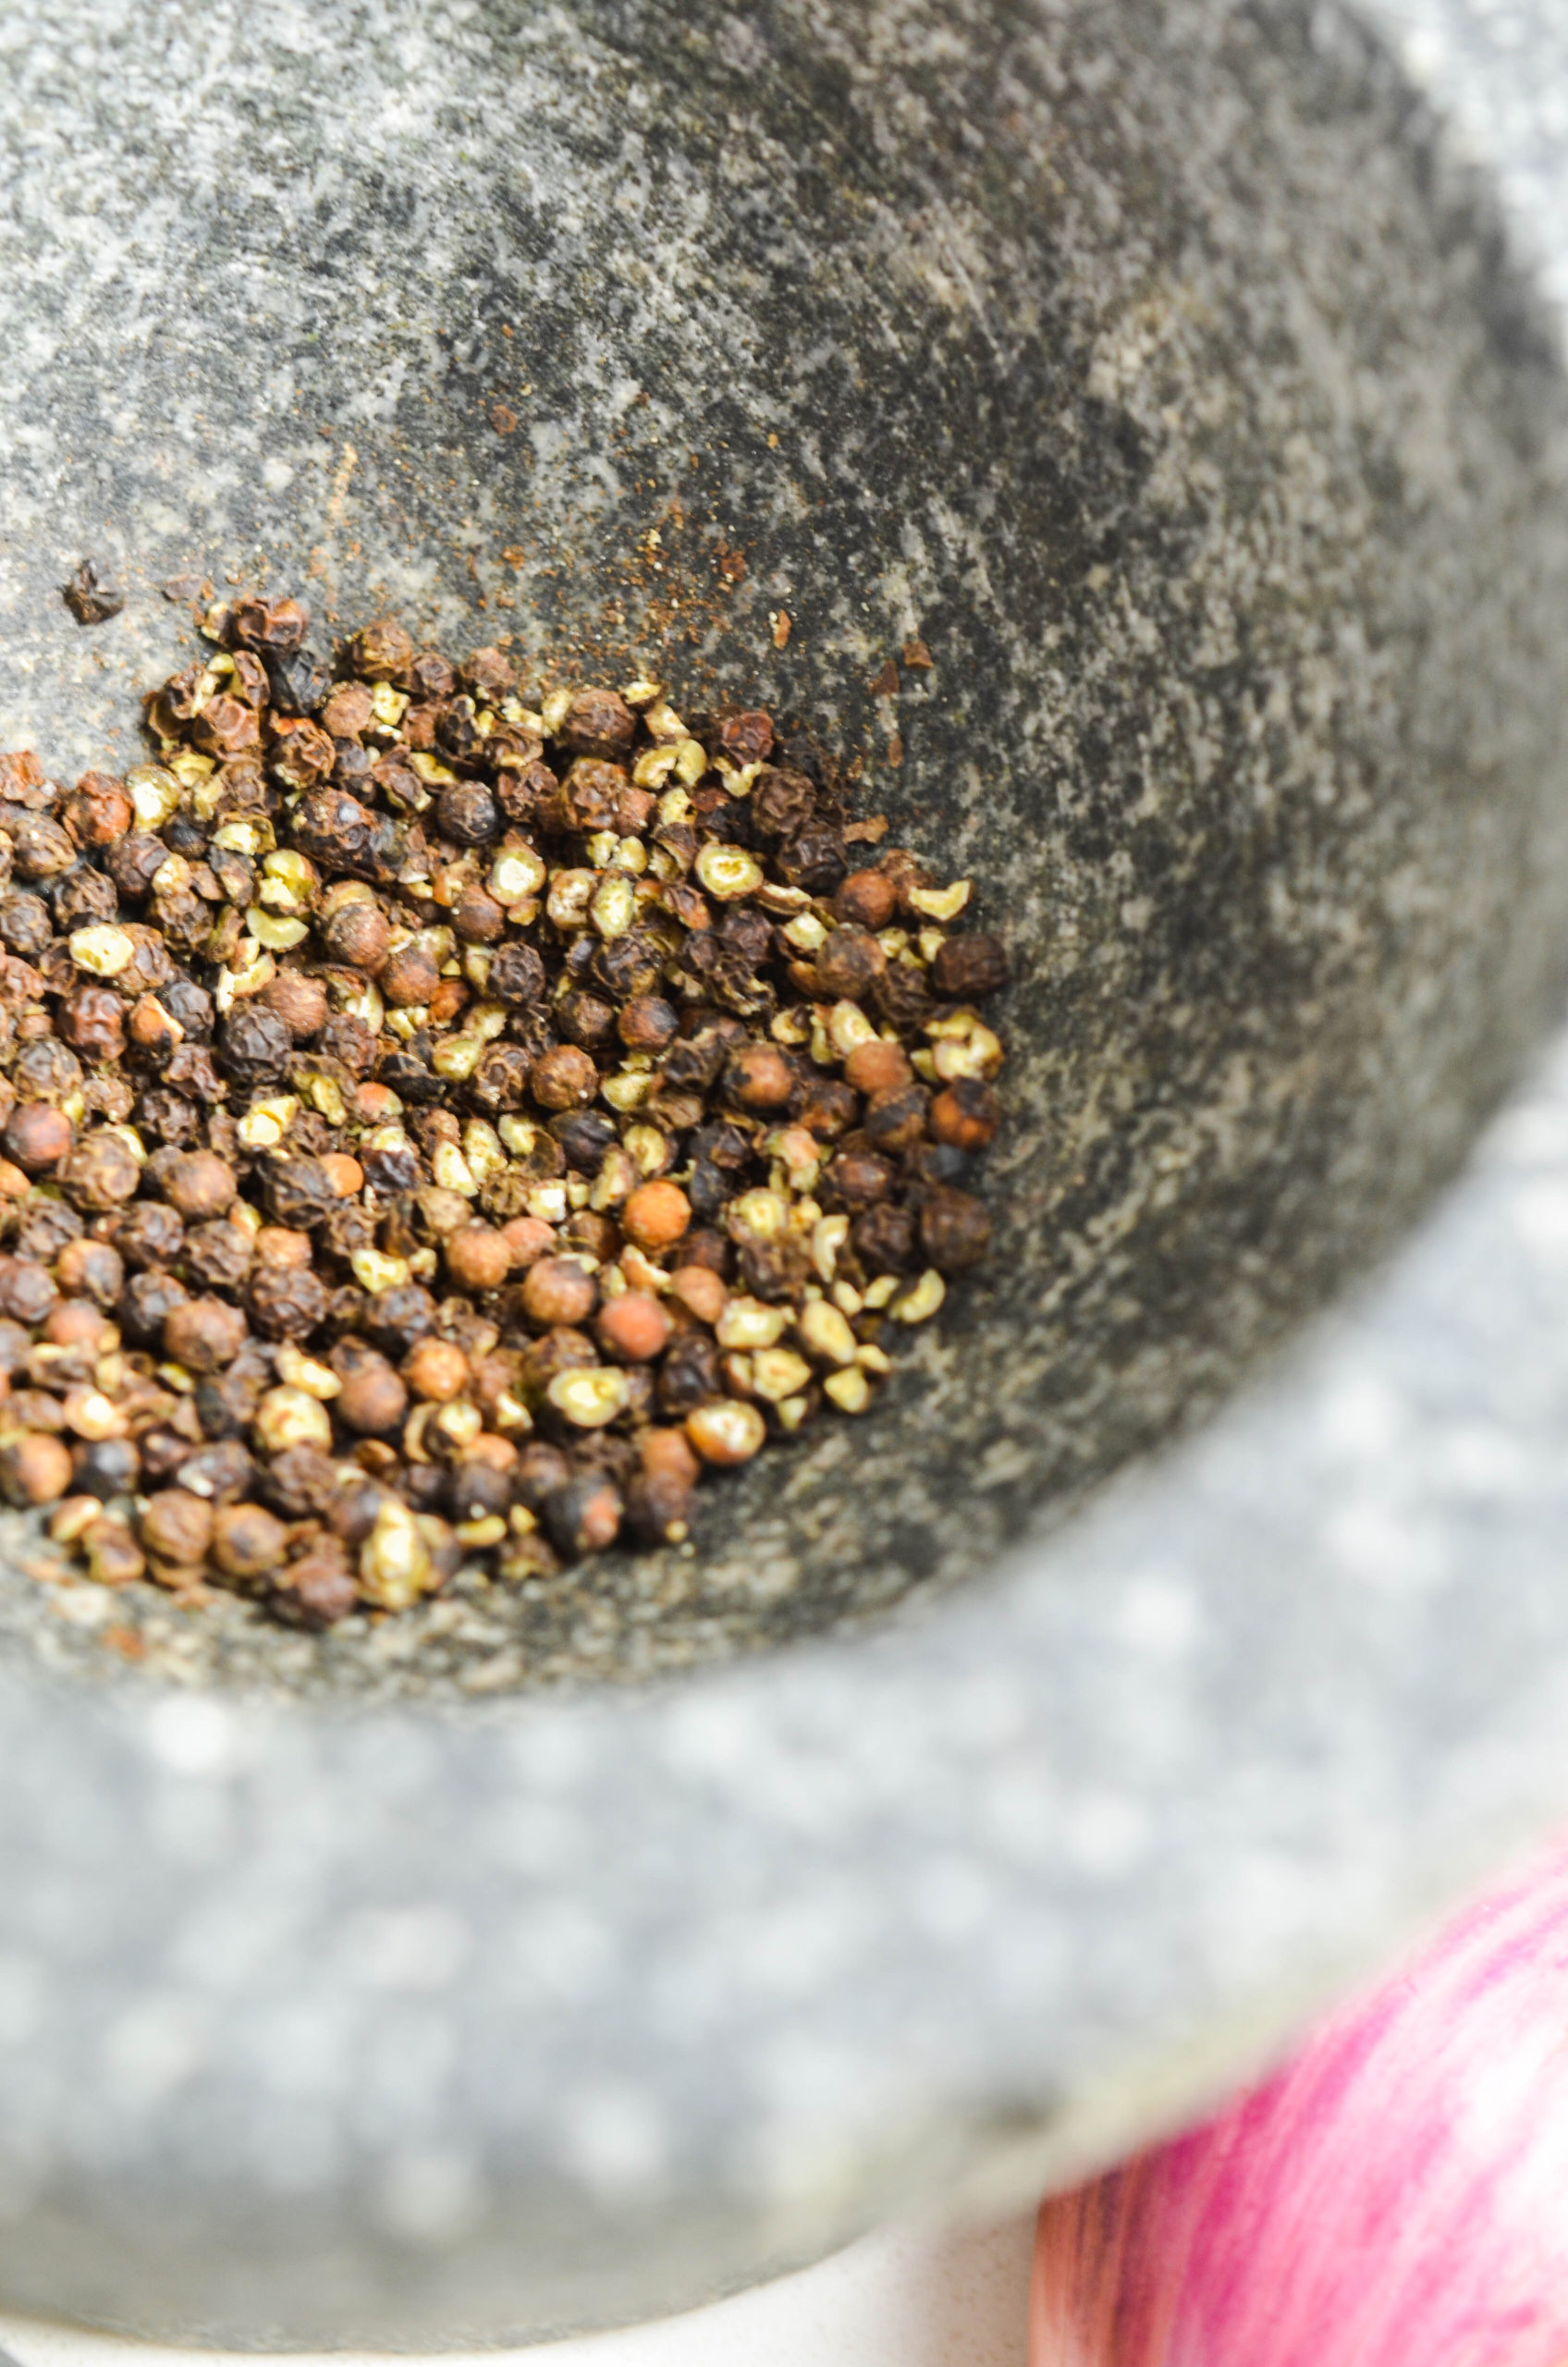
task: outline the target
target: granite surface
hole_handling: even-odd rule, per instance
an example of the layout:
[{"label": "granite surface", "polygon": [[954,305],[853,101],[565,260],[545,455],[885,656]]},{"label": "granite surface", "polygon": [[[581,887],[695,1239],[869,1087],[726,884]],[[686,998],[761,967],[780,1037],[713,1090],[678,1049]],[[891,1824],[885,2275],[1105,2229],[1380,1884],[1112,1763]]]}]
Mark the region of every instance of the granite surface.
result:
[{"label": "granite surface", "polygon": [[[1019,1051],[999,1263],[867,1422],[754,1471],[707,1515],[696,1555],[622,1563],[604,1594],[478,1602],[322,1645],[5,1571],[0,1585],[0,2299],[127,2327],[248,2343],[486,2341],[673,2304],[820,2249],[897,2207],[1068,2175],[1236,2074],[1316,1996],[1490,1858],[1567,1810],[1568,1598],[1562,1582],[1568,1360],[1568,1056],[1501,1123],[1477,1168],[1356,1312],[1047,1543],[1039,1533],[1134,1452],[1199,1417],[1411,1224],[1561,1004],[1568,914],[1568,535],[1556,337],[1427,102],[1332,10],[879,0],[877,6],[214,6],[14,2],[0,23],[0,744],[34,741],[61,768],[135,746],[135,693],[177,656],[188,619],[154,588],[178,570],[310,586],[328,628],[386,598],[452,639],[507,632],[543,675],[654,659],[673,685],[753,689],[864,750],[869,793],[938,858],[974,870],[1024,958],[1006,1021]],[[1401,0],[1401,56],[1503,182],[1557,293],[1567,81],[1542,17]],[[127,583],[124,615],[83,632],[55,589],[88,550]],[[918,628],[937,669],[881,702],[864,680]]]}]

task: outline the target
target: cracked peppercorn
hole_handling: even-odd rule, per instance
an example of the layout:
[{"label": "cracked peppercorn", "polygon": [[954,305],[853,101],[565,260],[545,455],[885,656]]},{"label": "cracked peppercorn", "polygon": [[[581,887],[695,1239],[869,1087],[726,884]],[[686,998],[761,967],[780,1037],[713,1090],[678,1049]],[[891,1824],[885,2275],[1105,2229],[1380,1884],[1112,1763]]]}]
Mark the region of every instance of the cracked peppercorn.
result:
[{"label": "cracked peppercorn", "polygon": [[69,1486],[105,1502],[106,1517],[67,1527],[103,1582],[236,1586],[296,1624],[397,1613],[446,1584],[466,1552],[507,1584],[617,1541],[684,1551],[698,1483],[837,1410],[858,1415],[891,1368],[880,1326],[925,1320],[989,1234],[970,1171],[998,1130],[1000,1042],[974,1008],[1008,976],[999,941],[955,926],[971,895],[898,846],[855,870],[842,775],[831,757],[740,701],[684,721],[659,687],[533,686],[501,647],[449,662],[382,617],[324,664],[301,604],[244,592],[209,622],[218,647],[148,701],[154,763],[58,790],[32,755],[0,759],[17,803],[0,805],[0,938],[11,956],[0,1056],[0,1366],[14,1376],[0,1423],[0,1485],[18,1502],[51,1502]]}]

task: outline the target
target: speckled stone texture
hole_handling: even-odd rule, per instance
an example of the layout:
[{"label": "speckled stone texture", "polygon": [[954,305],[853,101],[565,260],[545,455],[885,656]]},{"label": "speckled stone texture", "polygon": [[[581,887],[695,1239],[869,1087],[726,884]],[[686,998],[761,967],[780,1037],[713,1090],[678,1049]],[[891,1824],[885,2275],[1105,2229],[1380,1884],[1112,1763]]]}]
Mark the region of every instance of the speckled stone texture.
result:
[{"label": "speckled stone texture", "polygon": [[[1142,1448],[1216,1405],[1245,1366],[1389,1245],[1457,1159],[1561,999],[1568,900],[1564,411],[1552,334],[1413,89],[1331,10],[1060,4],[269,7],[12,3],[0,22],[0,745],[33,741],[61,768],[135,748],[135,693],[179,657],[187,619],[153,588],[179,569],[311,589],[327,623],[389,601],[454,642],[504,631],[546,673],[650,664],[682,695],[761,694],[865,752],[866,795],[945,866],[972,870],[1020,955],[998,1259],[868,1418],[713,1490],[694,1556],[646,1557],[534,1600],[470,1594],[349,1645],[9,1572],[0,1579],[0,2299],[193,2339],[456,2344],[668,2306],[822,2248],[894,2207],[1072,2172],[1234,2072],[1323,1985],[1499,1847],[1567,1809],[1568,1595],[1559,1586],[1568,1367],[1568,1071],[1558,1069],[1367,1312],[1054,1542],[1020,1544],[990,1581],[934,1600]],[[125,614],[84,632],[53,589],[86,550],[124,572]],[[529,1686],[682,1670],[747,1651],[676,1686],[543,1698]],[[937,660],[893,705],[864,683],[918,629]],[[1406,62],[1431,67],[1438,20],[1407,0]]]}]

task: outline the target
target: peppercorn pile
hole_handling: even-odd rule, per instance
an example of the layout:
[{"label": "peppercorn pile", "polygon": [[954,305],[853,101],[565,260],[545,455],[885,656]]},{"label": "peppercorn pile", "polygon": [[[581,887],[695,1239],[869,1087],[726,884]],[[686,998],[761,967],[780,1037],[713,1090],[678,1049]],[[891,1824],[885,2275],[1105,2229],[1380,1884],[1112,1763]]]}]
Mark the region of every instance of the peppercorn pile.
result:
[{"label": "peppercorn pile", "polygon": [[203,620],[212,649],[147,701],[157,762],[61,789],[29,753],[0,761],[0,1486],[14,1505],[55,1505],[49,1531],[105,1584],[148,1576],[190,1602],[222,1585],[309,1625],[410,1606],[468,1564],[516,1583],[615,1543],[683,1541],[695,1483],[834,1410],[860,1414],[891,1367],[888,1344],[941,1306],[948,1278],[984,1255],[989,1228],[969,1171],[996,1131],[1001,1046],[976,1007],[1008,975],[997,938],[956,930],[971,885],[938,883],[874,820],[851,821],[836,764],[759,710],[679,716],[656,683],[545,692],[533,707],[501,648],[450,664],[383,619],[348,643],[336,675],[307,651],[303,607],[244,596]]}]

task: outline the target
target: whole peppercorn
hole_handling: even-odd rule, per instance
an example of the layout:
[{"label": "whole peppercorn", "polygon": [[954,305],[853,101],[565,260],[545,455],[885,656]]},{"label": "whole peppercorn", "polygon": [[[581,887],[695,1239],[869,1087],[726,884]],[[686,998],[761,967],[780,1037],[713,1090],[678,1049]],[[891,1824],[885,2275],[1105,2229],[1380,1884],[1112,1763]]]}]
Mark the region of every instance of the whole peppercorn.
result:
[{"label": "whole peppercorn", "polygon": [[364,1022],[346,1012],[329,1017],[320,1033],[318,1049],[324,1055],[340,1062],[355,1078],[366,1075],[374,1061],[376,1040]]},{"label": "whole peppercorn", "polygon": [[283,1561],[288,1537],[282,1523],[259,1504],[242,1502],[219,1507],[214,1516],[212,1554],[219,1568],[231,1576],[242,1578],[259,1577]]},{"label": "whole peppercorn", "polygon": [[42,1432],[24,1432],[0,1444],[0,1489],[14,1506],[36,1505],[57,1500],[72,1482],[71,1455],[60,1439]]},{"label": "whole peppercorn", "polygon": [[483,889],[477,887],[470,887],[464,889],[452,912],[452,925],[459,938],[466,944],[488,945],[496,942],[504,933],[507,916],[505,909]]},{"label": "whole peppercorn", "polygon": [[74,1208],[97,1214],[117,1207],[133,1197],[141,1178],[138,1160],[122,1136],[107,1130],[86,1136],[68,1153],[58,1171],[61,1188]]},{"label": "whole peppercorn", "polygon": [[500,947],[492,963],[487,980],[488,993],[510,1005],[532,1006],[541,1000],[545,990],[545,975],[543,962],[533,947],[515,939]]},{"label": "whole peppercorn", "polygon": [[454,1467],[448,1479],[447,1501],[452,1515],[459,1522],[468,1522],[507,1514],[512,1500],[512,1474],[465,1455]]},{"label": "whole peppercorn", "polygon": [[[671,1295],[702,1322],[712,1325],[719,1319],[729,1297],[728,1288],[720,1275],[705,1265],[692,1263],[680,1265],[670,1277]],[[682,1245],[683,1254],[690,1257],[691,1240],[690,1235]]]},{"label": "whole peppercorn", "polygon": [[332,1551],[325,1543],[312,1549],[289,1565],[285,1576],[290,1597],[309,1624],[323,1626],[336,1625],[355,1610],[358,1600],[358,1586],[341,1549]]},{"label": "whole peppercorn", "polygon": [[599,1297],[598,1283],[574,1258],[551,1257],[539,1258],[529,1269],[520,1289],[520,1304],[528,1321],[540,1331],[581,1324],[592,1314]]},{"label": "whole peppercorn", "polygon": [[401,1376],[417,1398],[433,1403],[447,1403],[463,1395],[470,1384],[469,1360],[457,1344],[433,1337],[419,1342],[404,1360]]},{"label": "whole peppercorn", "polygon": [[604,1473],[588,1472],[571,1478],[544,1498],[542,1512],[545,1528],[556,1549],[568,1559],[608,1549],[619,1533],[623,1506],[619,1491]]},{"label": "whole peppercorn", "polygon": [[795,1116],[795,1122],[820,1140],[834,1140],[853,1126],[860,1113],[859,1097],[848,1085],[836,1078],[816,1076],[811,1080],[803,1102]]},{"label": "whole peppercorn", "polygon": [[113,883],[106,875],[84,865],[63,876],[53,884],[50,896],[55,929],[62,936],[98,922],[116,919],[119,901]]},{"label": "whole peppercorn", "polygon": [[295,848],[330,874],[360,867],[372,845],[375,816],[362,803],[344,791],[334,788],[311,791],[302,796],[295,811],[292,836]]},{"label": "whole peppercorn", "polygon": [[331,1178],[319,1160],[308,1156],[275,1161],[267,1170],[264,1187],[268,1210],[279,1227],[306,1232],[332,1209],[337,1196]]},{"label": "whole peppercorn", "polygon": [[227,637],[232,646],[255,649],[268,654],[288,655],[300,649],[310,626],[310,610],[291,596],[269,602],[257,595],[244,595],[235,601],[228,611]]},{"label": "whole peppercorn", "polygon": [[648,1292],[628,1291],[606,1302],[600,1309],[595,1323],[596,1335],[604,1351],[619,1361],[642,1364],[655,1359],[664,1351],[672,1331],[671,1319],[657,1297]]},{"label": "whole peppercorn", "polygon": [[1011,973],[1006,950],[997,937],[977,932],[949,937],[937,950],[930,969],[931,981],[937,994],[947,1000],[966,1001],[981,999],[1006,987]]},{"label": "whole peppercorn", "polygon": [[168,859],[168,850],[162,840],[135,828],[109,848],[106,858],[107,870],[122,898],[138,902],[147,894],[152,879]]},{"label": "whole peppercorn", "polygon": [[175,975],[161,989],[159,1000],[164,1009],[178,1024],[188,1038],[202,1040],[210,1036],[214,1022],[214,1006],[212,997],[190,978]]},{"label": "whole peppercorn", "polygon": [[619,1012],[616,1029],[623,1045],[631,1051],[658,1054],[675,1039],[679,1026],[678,1013],[670,1003],[655,994],[633,997]]},{"label": "whole peppercorn", "polygon": [[135,1269],[164,1267],[171,1264],[180,1256],[185,1245],[185,1227],[174,1208],[153,1201],[138,1200],[129,1207],[116,1231],[115,1245],[124,1263]]},{"label": "whole peppercorn", "polygon": [[[164,1325],[169,1314],[186,1303],[189,1294],[174,1275],[155,1269],[133,1275],[125,1284],[116,1302],[116,1315],[123,1333],[136,1344],[150,1345],[161,1340]],[[0,1309],[4,1306],[5,1294],[4,1275],[0,1269]]]},{"label": "whole peppercorn", "polygon": [[427,1005],[441,983],[438,965],[431,952],[419,943],[409,943],[390,954],[380,972],[378,984],[386,1002],[398,1008],[413,1008]]},{"label": "whole peppercorn", "polygon": [[270,981],[258,999],[263,1008],[283,1023],[294,1043],[309,1042],[325,1025],[329,1012],[325,989],[318,979],[296,971],[282,971]]},{"label": "whole peppercorn", "polygon": [[368,900],[347,902],[331,914],[322,931],[329,960],[374,975],[378,974],[387,963],[391,930],[386,915],[378,904]]},{"label": "whole peppercorn", "polygon": [[0,1138],[7,1157],[31,1175],[50,1171],[73,1148],[74,1129],[63,1111],[44,1102],[24,1103],[14,1110]]},{"label": "whole peppercorn", "polygon": [[472,1223],[461,1225],[446,1237],[442,1252],[452,1281],[459,1290],[480,1292],[498,1289],[508,1277],[512,1264],[510,1246],[503,1232],[487,1225]]},{"label": "whole peppercorn", "polygon": [[815,963],[817,997],[823,1000],[861,1000],[887,968],[886,954],[875,937],[861,929],[847,926],[836,930],[818,950]]},{"label": "whole peppercorn", "polygon": [[899,1154],[920,1140],[925,1131],[930,1097],[925,1085],[913,1083],[900,1086],[892,1086],[872,1095],[864,1116],[864,1129],[867,1141],[880,1153]]},{"label": "whole peppercorn", "polygon": [[419,1340],[435,1329],[436,1306],[429,1292],[415,1283],[392,1288],[377,1294],[365,1307],[363,1319],[366,1331],[387,1354],[400,1357]]},{"label": "whole peppercorn", "polygon": [[198,1227],[189,1235],[184,1249],[187,1274],[205,1291],[236,1290],[242,1286],[252,1262],[252,1246],[248,1232],[222,1219]]},{"label": "whole peppercorn", "polygon": [[83,775],[74,790],[61,802],[60,819],[80,846],[107,847],[129,833],[134,818],[134,808],[120,781],[101,772],[91,771]]},{"label": "whole peppercorn", "polygon": [[565,1044],[538,1057],[529,1070],[529,1089],[539,1107],[552,1110],[563,1110],[590,1103],[598,1088],[598,1073],[592,1060],[579,1047]]},{"label": "whole peppercorn", "polygon": [[615,693],[598,688],[577,691],[557,736],[561,744],[576,755],[617,760],[630,749],[636,728],[636,716]]},{"label": "whole peppercorn", "polygon": [[682,1542],[689,1534],[692,1505],[692,1485],[668,1472],[644,1472],[633,1478],[627,1487],[625,1501],[626,1524],[639,1542],[651,1547]]},{"label": "whole peppercorn", "polygon": [[459,781],[444,787],[436,803],[436,825],[442,835],[460,846],[482,846],[500,837],[502,817],[499,806],[489,790],[477,781]]},{"label": "whole peppercorn", "polygon": [[125,1053],[125,1005],[120,996],[106,988],[84,986],[68,998],[61,1007],[57,1023],[60,1033],[72,1047],[95,1063],[118,1060]]},{"label": "whole peppercorn", "polygon": [[129,1438],[111,1437],[80,1441],[72,1450],[72,1486],[79,1492],[98,1496],[103,1502],[132,1490],[140,1482],[141,1459],[137,1444]]},{"label": "whole peppercorn", "polygon": [[61,1287],[71,1292],[84,1292],[103,1307],[113,1306],[124,1283],[124,1265],[113,1245],[90,1239],[80,1239],[67,1244],[60,1251],[56,1265],[56,1278]]},{"label": "whole peppercorn", "polygon": [[217,1061],[222,1072],[239,1084],[252,1085],[273,1083],[281,1077],[292,1049],[292,1037],[284,1021],[251,999],[237,1005],[225,1023]]},{"label": "whole peppercorn", "polygon": [[294,1269],[257,1266],[247,1290],[247,1308],[257,1330],[267,1338],[302,1339],[316,1329],[325,1318],[329,1298],[327,1287],[310,1267]]},{"label": "whole peppercorn", "polygon": [[884,1200],[856,1216],[851,1227],[851,1242],[855,1253],[868,1271],[874,1275],[912,1272],[921,1261],[915,1214],[909,1207]]},{"label": "whole peppercorn", "polygon": [[685,1193],[675,1184],[660,1179],[639,1185],[631,1195],[622,1212],[621,1221],[626,1236],[645,1252],[656,1253],[672,1245],[688,1229],[692,1208]]},{"label": "whole peppercorn", "polygon": [[766,1043],[748,1043],[737,1048],[729,1060],[724,1073],[724,1087],[729,1098],[744,1110],[761,1111],[781,1109],[794,1092],[795,1077],[790,1062],[778,1047]]},{"label": "whole peppercorn", "polygon": [[867,1150],[846,1149],[839,1154],[826,1169],[822,1181],[822,1196],[826,1206],[852,1210],[867,1207],[887,1197],[893,1180],[893,1168],[888,1160]]},{"label": "whole peppercorn", "polygon": [[214,1297],[202,1297],[177,1306],[164,1318],[163,1343],[168,1355],[190,1372],[214,1374],[233,1362],[247,1336],[246,1320],[238,1309]]},{"label": "whole peppercorn", "polygon": [[990,1219],[983,1203],[971,1195],[948,1185],[933,1191],[920,1210],[921,1241],[929,1263],[943,1274],[957,1273],[983,1257],[990,1241]]},{"label": "whole peppercorn", "polygon": [[556,1024],[569,1042],[591,1052],[608,1042],[615,1030],[616,1015],[614,1008],[588,991],[577,989],[568,992],[556,1005]]},{"label": "whole peppercorn", "polygon": [[0,900],[0,940],[12,951],[27,961],[35,960],[49,944],[55,933],[49,906],[40,897],[24,893],[12,893]]},{"label": "whole peppercorn", "polygon": [[253,1244],[254,1256],[257,1263],[267,1268],[280,1270],[302,1269],[311,1266],[312,1256],[312,1241],[308,1233],[279,1225],[263,1225],[256,1233]]},{"label": "whole peppercorn", "polygon": [[362,1436],[377,1436],[396,1429],[404,1419],[408,1404],[408,1392],[398,1374],[385,1358],[372,1354],[364,1356],[344,1374],[341,1393],[334,1402],[336,1411],[348,1429]]},{"label": "whole peppercorn", "polygon": [[171,1163],[163,1184],[169,1205],[185,1220],[195,1222],[221,1216],[234,1202],[238,1188],[236,1174],[227,1161],[209,1151],[198,1151],[182,1156]]},{"label": "whole peppercorn", "polygon": [[159,1559],[182,1566],[197,1566],[204,1560],[212,1541],[214,1511],[209,1502],[181,1488],[169,1488],[151,1496],[140,1517],[139,1531],[143,1546]]},{"label": "whole peppercorn", "polygon": [[984,1148],[992,1141],[999,1122],[1000,1110],[995,1092],[979,1078],[959,1079],[937,1095],[930,1107],[930,1129],[937,1141],[970,1154]]},{"label": "whole peppercorn", "polygon": [[857,1091],[871,1096],[910,1085],[913,1079],[913,1071],[903,1045],[879,1037],[856,1045],[844,1064],[845,1081]]},{"label": "whole peppercorn", "polygon": [[698,1406],[723,1394],[718,1351],[712,1337],[696,1331],[676,1334],[658,1371],[656,1399],[664,1414],[679,1422]]},{"label": "whole peppercorn", "polygon": [[324,1515],[335,1502],[339,1485],[337,1466],[327,1453],[308,1445],[293,1445],[277,1452],[263,1472],[261,1485],[272,1508],[290,1520]]},{"label": "whole peppercorn", "polygon": [[864,869],[851,873],[839,889],[834,904],[835,915],[841,921],[873,933],[887,927],[892,923],[899,903],[895,882],[879,870]]}]

